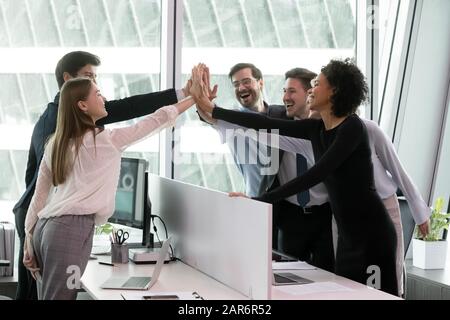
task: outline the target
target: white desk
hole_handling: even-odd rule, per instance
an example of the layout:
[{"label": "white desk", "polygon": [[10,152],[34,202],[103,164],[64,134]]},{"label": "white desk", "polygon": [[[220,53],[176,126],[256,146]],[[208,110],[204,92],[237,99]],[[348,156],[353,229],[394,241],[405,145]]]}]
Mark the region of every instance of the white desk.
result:
[{"label": "white desk", "polygon": [[[235,290],[230,288],[180,261],[164,264],[158,280],[149,292],[190,291],[195,291],[205,299],[212,300],[244,300],[249,298]],[[115,264],[115,266],[100,265],[97,261],[110,261],[110,257],[99,256],[98,260],[90,260],[83,276],[81,280],[82,286],[92,298],[100,300],[124,300],[119,293],[126,292],[131,292],[136,290],[115,290],[101,289],[100,286],[113,274],[121,276],[151,276],[155,265],[137,265],[131,262],[127,264]]]},{"label": "white desk", "polygon": [[[235,290],[217,281],[205,274],[179,261],[164,265],[157,283],[149,290],[154,292],[185,291],[196,291],[206,300],[248,300],[249,298]],[[322,292],[318,293],[295,295],[281,292],[278,287],[272,286],[272,299],[277,300],[325,300],[329,299],[336,300],[398,300],[398,297],[376,290],[326,271],[319,269],[314,270],[290,270],[288,271],[317,282],[333,282],[351,289],[351,291]],[[98,260],[90,260],[81,281],[83,287],[94,299],[105,300],[122,300],[120,293],[131,291],[111,290],[101,289],[100,285],[114,273],[118,275],[129,276],[127,275],[144,276],[151,275],[154,265],[136,265],[132,263],[124,264],[117,264],[113,267],[99,264],[98,261],[109,261],[111,257],[105,257],[101,256]]]}]

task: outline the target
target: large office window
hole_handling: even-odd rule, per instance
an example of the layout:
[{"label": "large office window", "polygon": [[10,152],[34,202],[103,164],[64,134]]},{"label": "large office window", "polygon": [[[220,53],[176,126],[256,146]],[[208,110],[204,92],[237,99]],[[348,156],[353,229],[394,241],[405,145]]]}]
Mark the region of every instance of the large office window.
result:
[{"label": "large office window", "polygon": [[[49,101],[53,100],[58,90],[53,74],[57,62],[65,53],[75,50],[84,50],[99,55],[102,61],[99,71],[98,81],[103,94],[109,99],[116,99],[135,94],[157,91],[160,86],[161,1],[157,0],[2,0],[0,4],[0,84],[0,154],[0,219],[12,220],[11,208],[25,190],[24,177],[32,128]],[[156,136],[128,149],[125,155],[145,158],[149,159],[149,170],[155,173],[159,172],[159,140]]]},{"label": "large office window", "polygon": [[[285,71],[295,67],[304,67],[316,72],[332,58],[341,57],[355,57],[355,32],[356,34],[355,0],[230,0],[226,1],[214,0],[184,0],[183,5],[183,42],[181,67],[184,81],[189,77],[192,66],[199,62],[205,62],[210,68],[212,75],[212,82],[219,85],[219,92],[216,104],[228,108],[238,108],[230,80],[227,75],[233,65],[240,62],[251,62],[261,69],[264,79],[264,99],[270,104],[282,104],[282,96]],[[175,147],[174,178],[191,183],[223,191],[243,191],[243,182],[226,145],[221,145],[217,134],[210,126],[199,121],[195,109],[191,109],[183,116],[184,121],[177,123]]]}]

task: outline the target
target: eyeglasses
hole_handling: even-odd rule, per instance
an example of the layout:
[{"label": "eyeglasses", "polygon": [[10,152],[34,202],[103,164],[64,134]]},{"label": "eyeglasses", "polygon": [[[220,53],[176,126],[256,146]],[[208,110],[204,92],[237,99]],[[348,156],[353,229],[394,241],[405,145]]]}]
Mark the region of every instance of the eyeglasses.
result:
[{"label": "eyeglasses", "polygon": [[239,88],[240,84],[247,87],[250,86],[253,81],[258,79],[250,78],[245,78],[239,81],[233,81],[232,84],[235,89]]}]

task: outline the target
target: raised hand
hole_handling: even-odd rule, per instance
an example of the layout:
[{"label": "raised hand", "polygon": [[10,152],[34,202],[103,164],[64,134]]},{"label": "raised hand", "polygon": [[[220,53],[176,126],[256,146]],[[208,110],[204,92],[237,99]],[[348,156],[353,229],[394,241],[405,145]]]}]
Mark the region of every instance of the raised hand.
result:
[{"label": "raised hand", "polygon": [[210,78],[210,73],[209,68],[205,65],[203,63],[203,70],[204,68],[203,77],[203,81],[205,84],[207,90],[208,96],[210,100],[211,101],[217,97],[217,95],[218,85],[214,85],[213,89],[211,91]]},{"label": "raised hand", "polygon": [[193,67],[191,77],[192,81],[190,89],[190,93],[193,98],[194,98],[196,102],[199,101],[207,99],[209,100],[208,96],[207,91],[205,88],[205,84],[203,81],[203,76],[204,70],[202,66],[202,64],[199,64]]},{"label": "raised hand", "polygon": [[188,80],[185,85],[182,89],[184,96],[185,97],[189,96],[190,94],[190,89],[192,85],[192,78],[188,79]]},{"label": "raised hand", "polygon": [[192,85],[190,91],[190,93],[194,99],[196,104],[198,108],[202,109],[206,113],[212,113],[214,106],[210,100],[210,95],[217,93],[217,87],[211,91],[209,87],[205,84],[205,80],[208,81],[208,76],[204,75],[206,66],[203,64],[199,64],[192,69]]}]

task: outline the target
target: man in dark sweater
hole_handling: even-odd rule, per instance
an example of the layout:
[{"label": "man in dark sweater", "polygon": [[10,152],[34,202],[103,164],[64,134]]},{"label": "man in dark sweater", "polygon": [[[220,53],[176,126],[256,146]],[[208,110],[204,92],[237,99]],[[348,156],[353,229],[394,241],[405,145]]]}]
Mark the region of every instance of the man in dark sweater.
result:
[{"label": "man in dark sweater", "polygon": [[[15,299],[37,299],[36,283],[27,269],[23,266],[23,249],[25,237],[24,224],[29,205],[34,193],[40,164],[43,155],[46,142],[51,135],[55,132],[59,100],[59,91],[55,97],[54,101],[49,103],[34,127],[31,140],[25,177],[26,189],[24,193],[13,209],[15,216],[16,227],[20,242],[18,268],[18,286]],[[119,100],[105,101],[105,107],[109,115],[98,121],[97,125],[101,126],[109,123],[120,122],[152,113],[160,107],[175,103],[184,96],[184,89],[179,91],[169,90],[133,96]],[[55,75],[60,90],[65,81],[77,77],[88,77],[95,81],[97,76],[97,68],[101,63],[99,57],[90,53],[82,51],[74,51],[63,56],[56,66]]]}]

